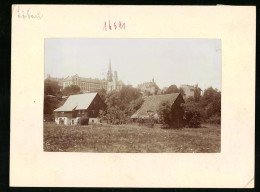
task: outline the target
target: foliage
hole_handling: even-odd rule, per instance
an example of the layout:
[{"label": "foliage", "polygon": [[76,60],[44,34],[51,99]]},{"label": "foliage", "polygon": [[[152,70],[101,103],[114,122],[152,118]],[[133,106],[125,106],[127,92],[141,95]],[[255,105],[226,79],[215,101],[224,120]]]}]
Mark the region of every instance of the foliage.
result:
[{"label": "foliage", "polygon": [[[221,92],[212,88],[213,87],[210,87],[204,91],[204,95],[201,98],[199,102],[201,107],[203,116],[206,122],[210,119],[214,117],[216,120],[217,116],[220,121],[221,113]],[[217,120],[216,122],[218,122]]]},{"label": "foliage", "polygon": [[204,95],[199,98],[199,99],[195,97],[195,98],[191,97],[187,99],[185,105],[184,103],[185,113],[185,119],[188,126],[192,126],[199,127],[199,125],[203,122],[220,124],[221,122],[221,92],[212,88],[213,87],[210,87],[204,91]]},{"label": "foliage", "polygon": [[67,96],[76,94],[80,93],[80,87],[76,85],[71,85],[66,87],[65,87],[62,92],[64,96],[65,95]]},{"label": "foliage", "polygon": [[200,113],[199,109],[198,104],[192,101],[188,102],[187,101],[184,105],[184,109],[185,111],[184,116],[185,122],[188,127],[191,127],[196,128],[201,127],[202,119],[201,113]]},{"label": "foliage", "polygon": [[89,118],[87,117],[81,117],[79,120],[79,124],[82,125],[88,125],[89,121]]},{"label": "foliage", "polygon": [[60,94],[61,85],[60,87],[58,84],[58,82],[49,80],[50,79],[46,79],[44,82],[44,95],[51,95],[56,96]]},{"label": "foliage", "polygon": [[164,94],[176,93],[180,93],[180,91],[177,86],[173,84],[174,85],[169,86],[165,92]]},{"label": "foliage", "polygon": [[159,122],[163,124],[167,124],[170,125],[171,123],[172,117],[172,113],[171,104],[168,102],[162,102],[157,112],[159,116]]},{"label": "foliage", "polygon": [[130,116],[138,109],[139,109],[143,102],[142,98],[140,97],[142,96],[138,89],[134,88],[131,86],[123,86],[123,88],[119,91],[112,91],[107,94],[106,97],[105,101],[108,107],[106,111],[99,115],[104,117],[104,116],[114,124],[124,124],[130,121]]}]

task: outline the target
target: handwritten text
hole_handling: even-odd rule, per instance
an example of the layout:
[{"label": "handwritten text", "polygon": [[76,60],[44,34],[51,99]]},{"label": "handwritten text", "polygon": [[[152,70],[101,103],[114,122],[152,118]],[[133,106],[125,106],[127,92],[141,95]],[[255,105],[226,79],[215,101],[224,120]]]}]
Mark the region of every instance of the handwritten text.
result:
[{"label": "handwritten text", "polygon": [[26,9],[24,10],[19,8],[21,7],[18,7],[17,12],[17,17],[23,19],[40,19],[44,16],[39,12],[35,13],[31,12],[31,11],[30,9]]},{"label": "handwritten text", "polygon": [[107,23],[107,21],[105,21],[103,28],[104,31],[113,30],[125,30],[126,26],[124,22],[120,21],[116,22],[110,22],[110,19]]}]

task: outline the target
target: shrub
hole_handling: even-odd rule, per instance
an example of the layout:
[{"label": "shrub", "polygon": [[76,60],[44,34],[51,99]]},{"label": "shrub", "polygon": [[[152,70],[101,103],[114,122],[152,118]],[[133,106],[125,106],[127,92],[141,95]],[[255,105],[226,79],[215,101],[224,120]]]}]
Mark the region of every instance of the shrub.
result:
[{"label": "shrub", "polygon": [[218,124],[222,123],[221,122],[221,117],[217,115],[213,115],[215,116],[211,116],[207,121],[207,123]]},{"label": "shrub", "polygon": [[79,119],[79,124],[82,125],[88,125],[89,121],[89,118],[83,117]]},{"label": "shrub", "polygon": [[189,116],[188,114],[189,118],[187,120],[186,118],[186,122],[188,126],[189,127],[197,128],[201,127],[202,118],[201,117],[200,113],[197,111],[193,111],[195,112],[189,112]]},{"label": "shrub", "polygon": [[202,120],[202,116],[198,108],[198,105],[196,103],[190,102],[186,102],[184,106],[185,110],[184,116],[185,124],[189,127],[197,128],[201,126]]}]

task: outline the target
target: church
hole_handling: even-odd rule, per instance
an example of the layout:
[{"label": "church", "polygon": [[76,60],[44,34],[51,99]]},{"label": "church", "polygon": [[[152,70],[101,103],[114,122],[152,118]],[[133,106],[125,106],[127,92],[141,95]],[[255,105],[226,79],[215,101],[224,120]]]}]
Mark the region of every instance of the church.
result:
[{"label": "church", "polygon": [[113,74],[111,66],[111,61],[110,59],[109,66],[109,67],[107,75],[107,92],[114,91],[112,90],[120,91],[122,89],[123,85],[124,85],[122,81],[118,81],[117,71],[114,71],[114,74]]},{"label": "church", "polygon": [[111,59],[109,62],[109,68],[107,74],[107,79],[87,78],[78,76],[77,74],[73,76],[69,76],[64,79],[63,78],[62,87],[63,89],[68,86],[75,85],[79,86],[82,93],[94,92],[98,92],[99,90],[104,89],[108,92],[116,90],[116,91],[120,91],[124,85],[123,82],[118,80],[117,71],[113,71],[115,72],[113,73],[111,65]]}]

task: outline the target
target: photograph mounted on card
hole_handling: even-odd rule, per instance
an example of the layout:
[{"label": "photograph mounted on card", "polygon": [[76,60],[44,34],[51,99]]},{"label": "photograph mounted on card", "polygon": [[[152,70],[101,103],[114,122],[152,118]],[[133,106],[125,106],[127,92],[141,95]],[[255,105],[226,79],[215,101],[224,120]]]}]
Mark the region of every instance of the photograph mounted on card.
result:
[{"label": "photograph mounted on card", "polygon": [[255,60],[256,8],[251,6],[142,6],[88,5],[20,5],[12,5],[11,85],[10,186],[59,187],[135,187],[250,188],[254,187],[255,90]]}]

